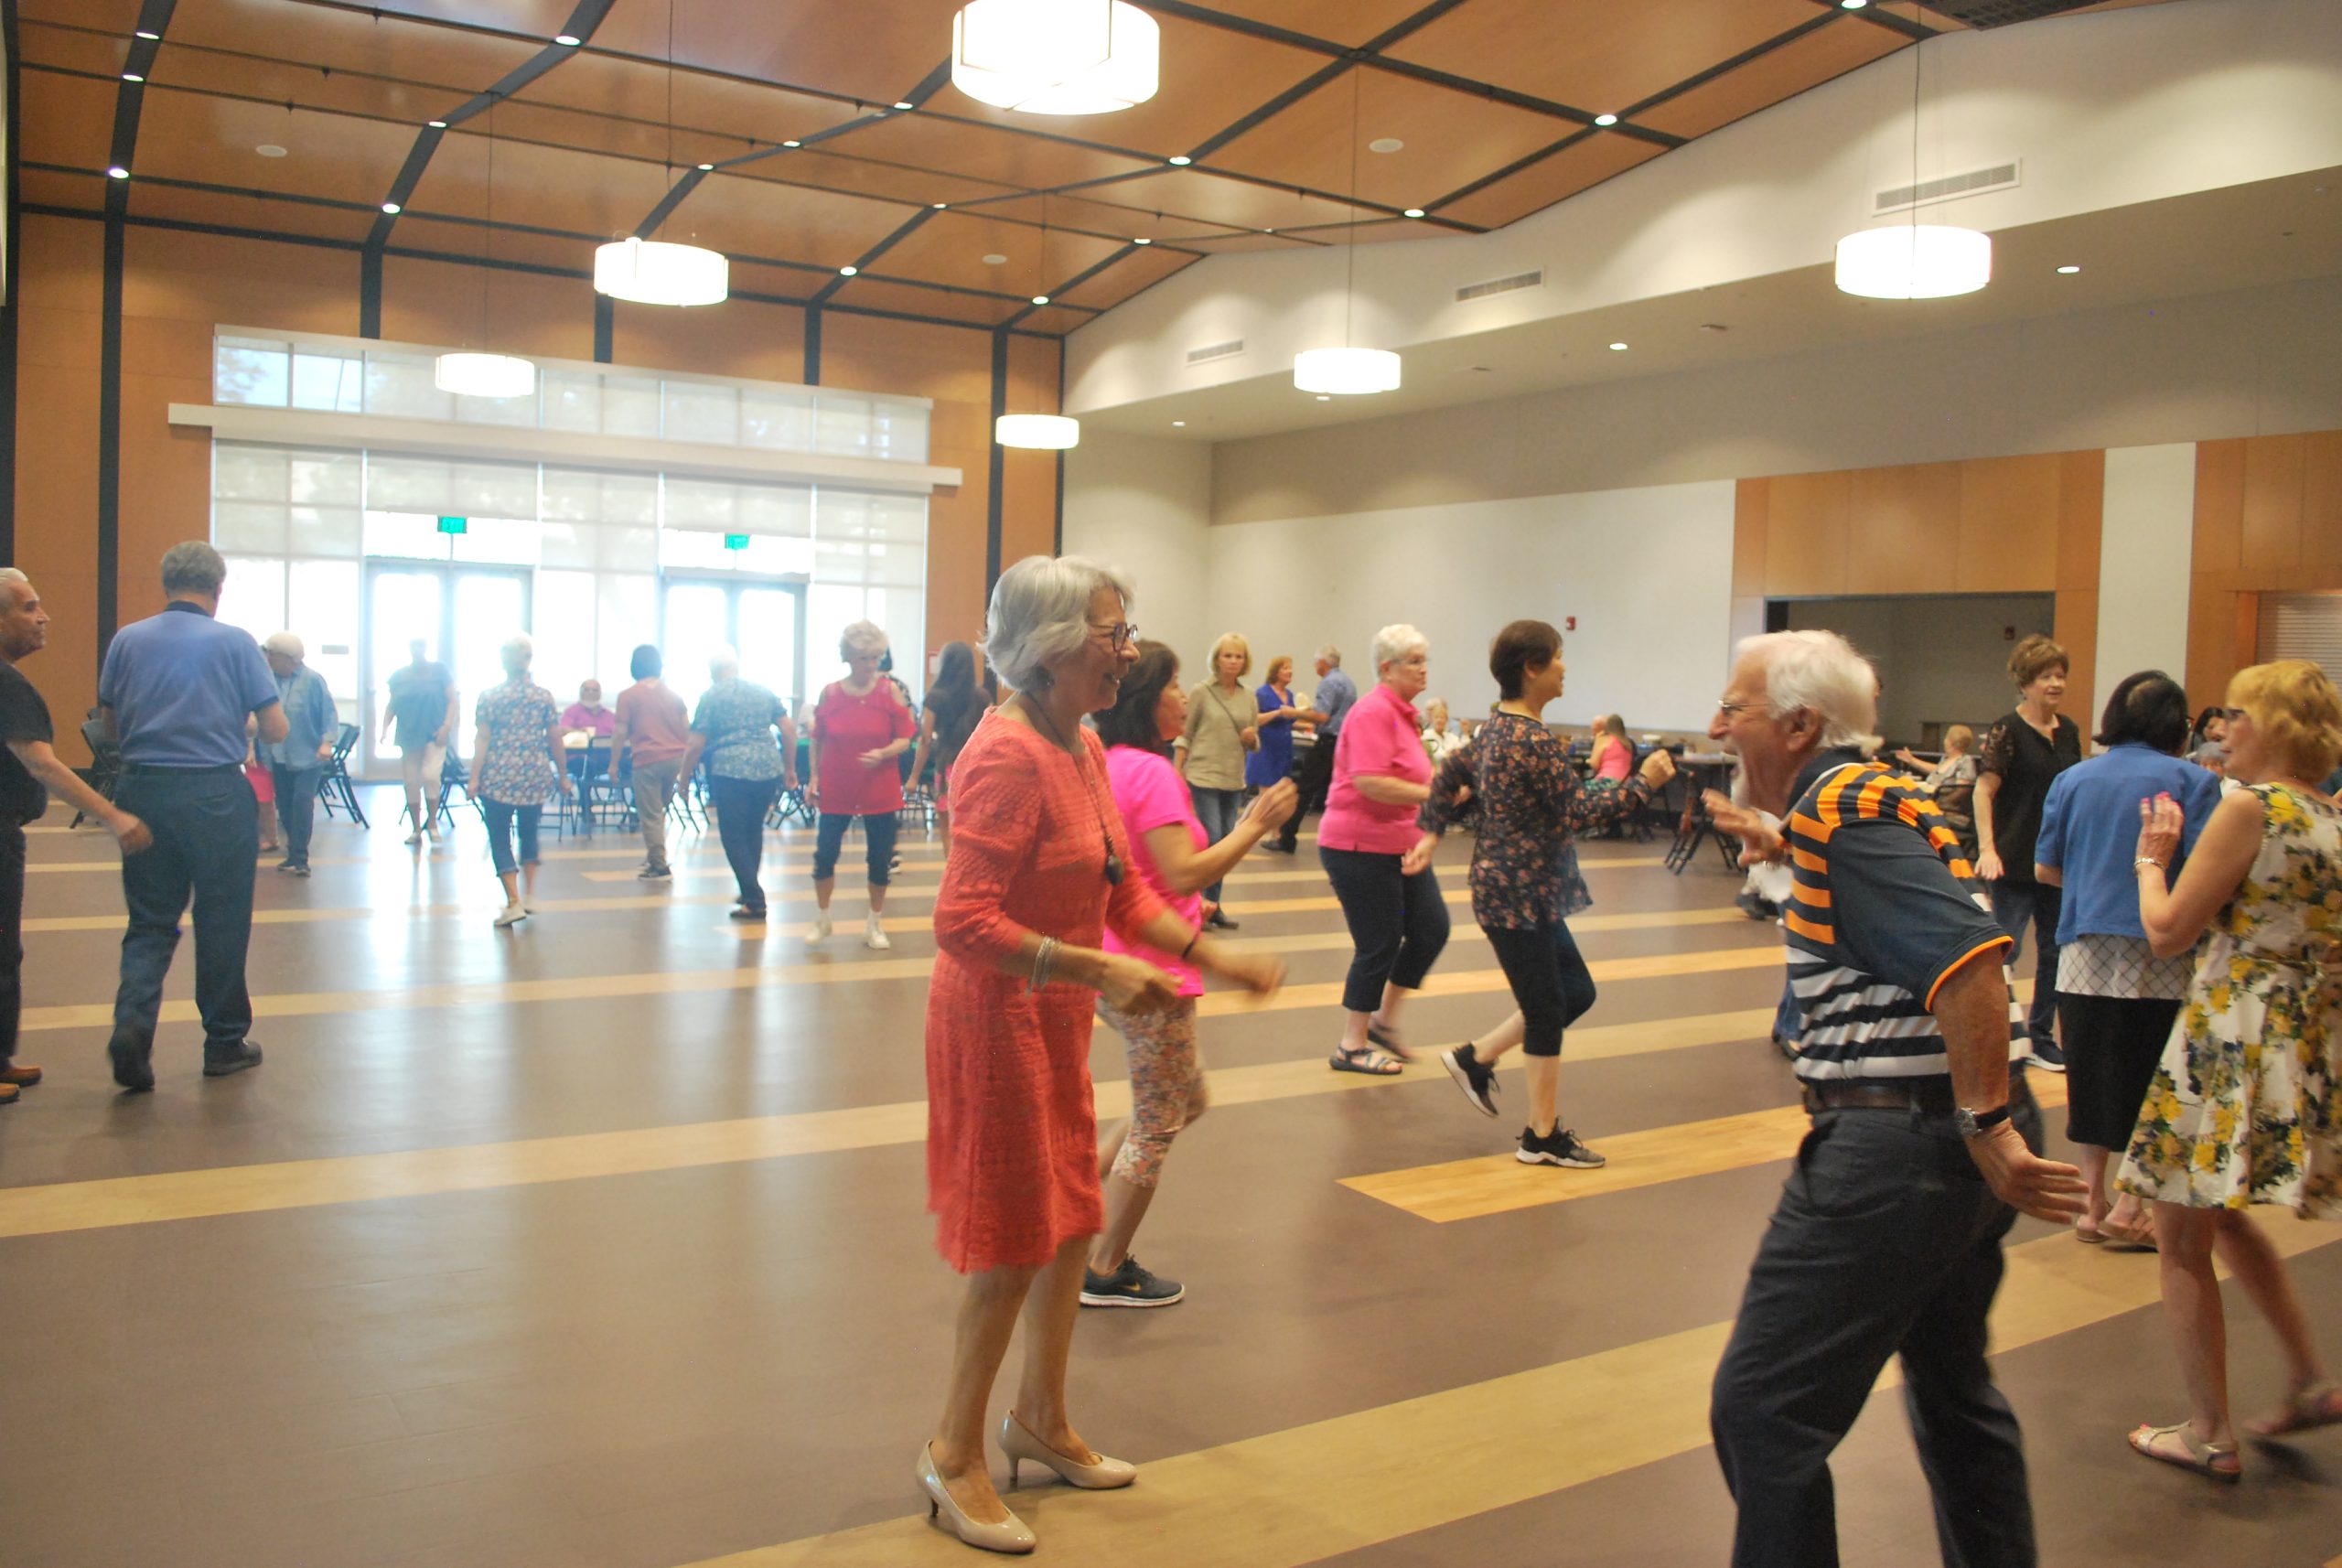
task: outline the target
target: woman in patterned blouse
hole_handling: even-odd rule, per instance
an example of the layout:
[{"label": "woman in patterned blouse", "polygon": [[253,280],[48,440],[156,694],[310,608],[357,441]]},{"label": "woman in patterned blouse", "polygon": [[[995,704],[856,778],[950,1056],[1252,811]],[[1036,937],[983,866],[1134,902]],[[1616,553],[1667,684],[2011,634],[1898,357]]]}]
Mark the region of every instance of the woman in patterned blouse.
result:
[{"label": "woman in patterned blouse", "polygon": [[[500,929],[515,924],[531,911],[539,865],[538,829],[543,802],[557,788],[564,796],[572,791],[553,696],[529,678],[534,647],[527,635],[515,635],[500,650],[508,680],[480,695],[476,709],[476,734],[468,790],[480,803],[489,839],[492,861],[507,902],[492,921]],[[509,834],[517,822],[520,853],[516,861]]]},{"label": "woman in patterned blouse", "polygon": [[1479,818],[1469,877],[1474,915],[1493,946],[1520,1010],[1518,1036],[1508,1023],[1490,1035],[1486,1060],[1474,1041],[1443,1053],[1443,1063],[1477,1109],[1497,1115],[1493,1059],[1519,1037],[1527,1058],[1531,1116],[1515,1157],[1525,1164],[1597,1168],[1605,1160],[1558,1122],[1559,1055],[1563,1030],[1594,1004],[1595,984],[1561,915],[1565,893],[1563,863],[1574,834],[1629,814],[1674,775],[1671,755],[1656,749],[1621,789],[1588,790],[1568,761],[1566,747],[1542,723],[1542,712],[1564,689],[1559,631],[1541,620],[1520,620],[1504,627],[1491,646],[1489,665],[1504,700],[1469,744],[1443,763],[1419,819],[1424,833],[1408,860],[1411,867],[1428,865],[1440,835],[1469,801]]}]

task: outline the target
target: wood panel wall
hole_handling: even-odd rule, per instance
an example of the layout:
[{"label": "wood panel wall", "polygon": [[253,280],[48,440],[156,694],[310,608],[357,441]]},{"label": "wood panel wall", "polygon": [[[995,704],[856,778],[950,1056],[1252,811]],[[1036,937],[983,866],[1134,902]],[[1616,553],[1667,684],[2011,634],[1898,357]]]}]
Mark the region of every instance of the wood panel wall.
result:
[{"label": "wood panel wall", "polygon": [[[248,238],[130,228],[126,237],[124,284],[117,599],[121,624],[160,609],[156,562],[172,542],[209,535],[209,435],[168,425],[167,403],[210,402],[210,332],[218,323],[357,336],[360,312],[360,258],[349,251]],[[24,665],[59,719],[60,751],[81,761],[77,722],[94,701],[97,658],[97,540],[103,229],[97,221],[30,214],[22,220],[16,562],[38,583],[52,616],[49,648]],[[931,461],[964,470],[963,485],[934,493],[929,509],[928,642],[980,639],[986,599],[992,342],[990,331],[831,312],[822,318],[821,380],[826,386],[932,398]],[[462,346],[479,337],[483,304],[495,348],[585,360],[593,358],[595,298],[589,282],[392,256],[384,261],[382,336],[397,340]],[[735,299],[719,307],[684,311],[618,305],[611,344],[617,364],[796,382],[804,377],[804,311],[798,306]],[[1006,453],[1003,562],[1051,549],[1057,526],[1058,467],[1053,453]],[[1059,345],[1021,337],[1011,340],[1009,406],[1021,412],[1058,411]]]},{"label": "wood panel wall", "polygon": [[1737,486],[1731,615],[1735,638],[1763,630],[1766,599],[1969,593],[2046,593],[2055,595],[2055,632],[2071,658],[2067,709],[2080,715],[2092,712],[2105,455],[2089,451],[1782,476],[1741,480]]},{"label": "wood panel wall", "polygon": [[2204,442],[2197,445],[2186,684],[2197,706],[2218,701],[2232,674],[2255,660],[2260,593],[2342,590],[2342,430]]}]

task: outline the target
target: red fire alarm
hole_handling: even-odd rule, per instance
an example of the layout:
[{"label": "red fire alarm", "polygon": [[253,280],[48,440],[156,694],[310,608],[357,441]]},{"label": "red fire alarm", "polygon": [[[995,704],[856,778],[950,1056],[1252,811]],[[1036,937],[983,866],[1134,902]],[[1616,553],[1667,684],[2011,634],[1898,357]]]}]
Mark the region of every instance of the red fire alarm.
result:
[{"label": "red fire alarm", "polygon": [[1565,625],[1564,629],[1568,631],[1574,631],[1576,628],[1576,620],[1574,615],[1565,618]]}]

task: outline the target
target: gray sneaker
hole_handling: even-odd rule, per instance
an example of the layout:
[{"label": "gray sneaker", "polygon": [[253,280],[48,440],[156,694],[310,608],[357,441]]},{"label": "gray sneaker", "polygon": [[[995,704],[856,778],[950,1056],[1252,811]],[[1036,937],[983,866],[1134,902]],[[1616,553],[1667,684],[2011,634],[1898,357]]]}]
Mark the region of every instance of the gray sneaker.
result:
[{"label": "gray sneaker", "polygon": [[671,868],[665,865],[647,865],[638,873],[638,879],[647,881],[671,881],[672,874]]},{"label": "gray sneaker", "polygon": [[259,1065],[263,1059],[263,1049],[247,1039],[226,1050],[215,1049],[207,1043],[202,1071],[205,1077],[211,1078],[229,1076]]},{"label": "gray sneaker", "polygon": [[1139,1263],[1133,1255],[1127,1255],[1123,1262],[1112,1273],[1102,1276],[1086,1270],[1079,1301],[1085,1307],[1159,1307],[1175,1304],[1184,1298],[1184,1285],[1157,1277]]}]

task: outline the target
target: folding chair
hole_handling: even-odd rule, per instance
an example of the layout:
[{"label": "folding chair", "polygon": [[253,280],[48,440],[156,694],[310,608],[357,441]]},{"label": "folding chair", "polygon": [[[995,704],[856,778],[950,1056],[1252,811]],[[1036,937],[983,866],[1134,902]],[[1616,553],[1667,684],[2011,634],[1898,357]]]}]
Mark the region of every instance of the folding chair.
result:
[{"label": "folding chair", "polygon": [[[87,781],[101,797],[112,801],[119,773],[121,758],[118,742],[105,736],[99,721],[91,719],[82,722],[81,732],[92,755],[92,765],[83,772]],[[84,820],[85,813],[77,810],[70,826],[78,828]]]},{"label": "folding chair", "polygon": [[345,722],[339,727],[338,737],[319,789],[319,799],[328,819],[334,814],[337,801],[347,810],[353,822],[363,829],[371,826],[355,793],[347,766],[347,758],[360,736],[359,726]]}]

